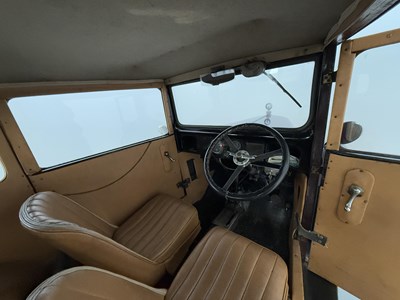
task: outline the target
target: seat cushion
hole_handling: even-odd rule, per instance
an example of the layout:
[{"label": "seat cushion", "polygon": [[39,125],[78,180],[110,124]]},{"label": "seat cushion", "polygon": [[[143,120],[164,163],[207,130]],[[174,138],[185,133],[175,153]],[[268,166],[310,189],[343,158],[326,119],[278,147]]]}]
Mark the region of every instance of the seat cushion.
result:
[{"label": "seat cushion", "polygon": [[113,239],[117,242],[151,260],[158,263],[167,261],[185,245],[193,240],[200,230],[200,226],[197,211],[192,205],[186,203],[182,200],[176,199],[166,195],[157,195],[138,211],[129,218],[115,233]]},{"label": "seat cushion", "polygon": [[166,299],[264,299],[287,299],[288,291],[288,272],[285,262],[275,253],[243,237],[225,229],[217,227],[208,233],[195,249],[179,271],[166,295]]},{"label": "seat cushion", "polygon": [[34,300],[55,299],[59,300],[82,299],[94,300],[97,299],[102,300],[106,299],[121,300],[131,299],[134,300],[163,300],[167,290],[152,288],[146,285],[123,276],[103,270],[92,267],[78,267],[63,271],[49,278],[40,285],[28,296],[27,300]]},{"label": "seat cushion", "polygon": [[200,227],[196,209],[192,206],[178,199],[163,195],[156,196],[135,213],[123,224],[119,227],[108,223],[71,199],[53,192],[41,192],[30,197],[22,206],[20,210],[20,216],[21,224],[33,234],[49,242],[83,264],[101,268],[135,279],[150,285],[155,285],[166,272],[173,273],[185,255],[191,243],[199,231]]},{"label": "seat cushion", "polygon": [[288,291],[287,279],[288,275],[286,266],[282,259],[275,253],[245,238],[229,231],[217,227],[209,232],[198,245],[181,268],[168,291],[152,288],[140,283],[122,276],[98,269],[89,267],[80,267],[67,270],[57,274],[47,280],[34,290],[28,298],[38,300],[55,299],[59,300],[70,299],[141,299],[148,300],[175,299],[179,300],[186,299],[247,299],[251,300],[262,299],[277,300],[287,299]]}]

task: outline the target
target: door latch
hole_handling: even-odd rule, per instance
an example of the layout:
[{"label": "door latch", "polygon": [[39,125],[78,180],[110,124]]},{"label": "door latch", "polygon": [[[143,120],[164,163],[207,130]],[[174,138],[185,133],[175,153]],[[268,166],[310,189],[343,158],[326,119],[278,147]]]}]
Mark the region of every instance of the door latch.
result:
[{"label": "door latch", "polygon": [[177,187],[179,188],[183,188],[185,191],[188,187],[190,182],[191,182],[190,178],[187,178],[177,183]]}]

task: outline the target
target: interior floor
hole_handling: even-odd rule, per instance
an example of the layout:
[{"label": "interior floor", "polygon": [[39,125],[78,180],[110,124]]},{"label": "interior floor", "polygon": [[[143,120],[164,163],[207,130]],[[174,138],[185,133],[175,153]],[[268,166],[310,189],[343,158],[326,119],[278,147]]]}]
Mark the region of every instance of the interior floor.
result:
[{"label": "interior floor", "polygon": [[[289,229],[292,211],[293,185],[288,182],[283,182],[280,187],[271,194],[266,197],[256,200],[245,202],[243,206],[246,207],[237,220],[230,229],[235,232],[246,237],[263,246],[277,253],[284,259],[287,264],[289,263]],[[196,241],[200,240],[214,225],[213,221],[225,207],[226,199],[220,196],[209,188],[202,199],[194,204],[198,211],[202,229]]]}]

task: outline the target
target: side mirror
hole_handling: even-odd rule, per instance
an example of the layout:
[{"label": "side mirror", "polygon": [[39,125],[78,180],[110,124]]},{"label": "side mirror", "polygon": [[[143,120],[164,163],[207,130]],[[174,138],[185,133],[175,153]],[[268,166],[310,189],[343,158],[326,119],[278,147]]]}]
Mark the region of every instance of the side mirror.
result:
[{"label": "side mirror", "polygon": [[353,121],[349,121],[344,123],[343,126],[341,138],[341,144],[347,144],[352,142],[356,140],[361,136],[362,132],[362,126]]}]

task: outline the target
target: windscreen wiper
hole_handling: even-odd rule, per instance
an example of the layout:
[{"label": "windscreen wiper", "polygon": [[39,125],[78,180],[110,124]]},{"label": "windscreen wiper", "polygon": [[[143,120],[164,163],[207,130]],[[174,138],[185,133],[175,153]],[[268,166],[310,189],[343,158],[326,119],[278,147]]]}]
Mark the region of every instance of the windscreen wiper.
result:
[{"label": "windscreen wiper", "polygon": [[272,81],[286,94],[301,108],[302,107],[300,103],[290,94],[276,78],[272,75],[271,74],[264,71],[263,74],[265,75]]}]

